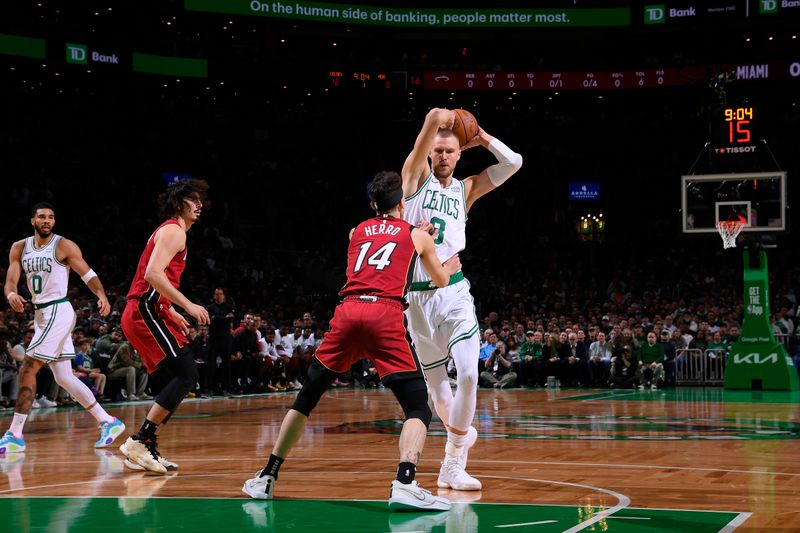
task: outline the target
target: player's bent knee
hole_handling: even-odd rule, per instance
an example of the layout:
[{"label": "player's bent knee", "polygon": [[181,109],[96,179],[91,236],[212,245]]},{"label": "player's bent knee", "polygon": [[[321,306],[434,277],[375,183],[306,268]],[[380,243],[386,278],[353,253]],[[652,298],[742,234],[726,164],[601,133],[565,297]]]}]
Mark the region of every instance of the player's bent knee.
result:
[{"label": "player's bent knee", "polygon": [[291,408],[299,412],[308,417],[318,403],[322,396],[335,378],[336,374],[325,367],[315,357],[309,369],[308,374],[303,386]]},{"label": "player's bent knee", "polygon": [[419,378],[389,381],[386,383],[391,389],[399,402],[404,412],[406,420],[413,418],[421,419],[427,429],[429,427],[432,417],[431,411],[428,405],[428,394],[426,385],[424,379]]},{"label": "player's bent knee", "polygon": [[457,384],[459,388],[471,388],[477,390],[478,382],[478,372],[476,368],[463,372],[459,372],[457,376]]},{"label": "player's bent knee", "polygon": [[200,377],[192,353],[186,348],[174,358],[165,360],[165,364],[159,367],[170,377],[169,382],[163,388],[156,398],[156,403],[169,411],[174,411],[180,404],[188,392],[192,390]]},{"label": "player's bent knee", "polygon": [[426,428],[429,428],[432,418],[432,413],[428,405],[426,404],[420,408],[415,409],[406,413],[406,420],[416,418],[422,421]]}]

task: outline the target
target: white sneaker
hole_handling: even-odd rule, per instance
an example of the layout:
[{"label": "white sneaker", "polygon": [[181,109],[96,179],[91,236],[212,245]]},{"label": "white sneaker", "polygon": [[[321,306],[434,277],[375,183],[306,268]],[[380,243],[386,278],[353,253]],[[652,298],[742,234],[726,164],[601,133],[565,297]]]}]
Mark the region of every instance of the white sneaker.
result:
[{"label": "white sneaker", "polygon": [[390,510],[395,511],[444,511],[449,510],[451,505],[449,500],[438,496],[434,496],[431,492],[422,488],[414,480],[409,484],[404,484],[397,480],[393,480],[391,486],[390,497],[388,503]]},{"label": "white sneaker", "polygon": [[655,384],[653,384],[650,386],[651,390],[657,390],[657,385]]},{"label": "white sneaker", "polygon": [[36,399],[35,398],[32,402],[31,408],[34,409],[42,408],[38,400]]},{"label": "white sneaker", "polygon": [[244,493],[255,499],[269,500],[273,499],[273,494],[276,480],[273,476],[269,475],[261,477],[261,471],[257,471],[253,479],[248,479],[243,485],[242,490]]},{"label": "white sneaker", "polygon": [[[168,471],[175,471],[179,469],[177,464],[166,459],[161,456],[158,457],[158,462],[162,464]],[[143,471],[146,469],[138,464],[131,462],[127,457],[124,461],[124,466],[131,470],[138,471]]]},{"label": "white sneaker", "polygon": [[296,379],[291,383],[296,389],[301,389],[303,385],[298,381],[300,380]]},{"label": "white sneaker", "polygon": [[47,398],[43,396],[38,399],[39,407],[44,408],[57,407],[58,405],[56,402],[52,401]]},{"label": "white sneaker", "polygon": [[167,468],[158,461],[144,443],[130,437],[120,447],[120,451],[126,456],[129,462],[137,465],[148,471],[164,474],[167,472]]},{"label": "white sneaker", "polygon": [[439,476],[437,482],[438,488],[451,488],[455,490],[481,490],[482,486],[481,482],[467,473],[464,468],[461,457],[447,455],[441,465]]},{"label": "white sneaker", "polygon": [[[158,461],[166,470],[170,472],[179,470],[178,464],[168,460],[163,457],[155,446],[152,446],[148,448],[153,456],[154,455]],[[145,471],[144,467],[126,458],[124,462],[124,466],[135,471]],[[120,447],[120,451],[127,456],[127,450],[126,443],[123,443]]]}]

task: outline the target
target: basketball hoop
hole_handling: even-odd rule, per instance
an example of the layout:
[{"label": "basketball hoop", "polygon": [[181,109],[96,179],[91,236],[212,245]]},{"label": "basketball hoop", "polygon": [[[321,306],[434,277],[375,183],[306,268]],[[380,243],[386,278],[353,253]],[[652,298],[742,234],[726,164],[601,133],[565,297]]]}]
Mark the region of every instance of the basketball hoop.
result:
[{"label": "basketball hoop", "polygon": [[736,247],[736,239],[746,223],[741,220],[728,220],[724,221],[716,221],[716,227],[723,240],[723,248],[726,249]]}]

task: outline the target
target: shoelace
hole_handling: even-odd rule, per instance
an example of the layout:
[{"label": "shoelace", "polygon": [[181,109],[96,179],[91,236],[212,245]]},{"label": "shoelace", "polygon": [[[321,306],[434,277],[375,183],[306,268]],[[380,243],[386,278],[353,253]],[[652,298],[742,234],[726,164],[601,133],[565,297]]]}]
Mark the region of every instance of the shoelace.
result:
[{"label": "shoelace", "polygon": [[415,487],[423,493],[423,494],[430,495],[432,494],[429,490],[425,489],[422,487],[418,485]]},{"label": "shoelace", "polygon": [[459,460],[459,458],[455,458],[453,459],[449,459],[444,462],[445,468],[449,474],[453,475],[458,474],[465,471]]},{"label": "shoelace", "polygon": [[157,442],[154,440],[150,440],[148,441],[143,441],[143,443],[148,451],[149,451],[155,460],[158,460],[161,456],[157,448]]}]

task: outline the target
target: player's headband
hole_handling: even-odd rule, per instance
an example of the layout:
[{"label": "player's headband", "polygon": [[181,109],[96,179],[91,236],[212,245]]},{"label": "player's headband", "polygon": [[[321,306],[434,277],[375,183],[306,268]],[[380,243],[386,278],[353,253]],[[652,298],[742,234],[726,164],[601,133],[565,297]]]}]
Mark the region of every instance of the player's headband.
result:
[{"label": "player's headband", "polygon": [[396,191],[387,197],[381,198],[375,198],[374,201],[375,207],[377,212],[386,212],[391,210],[399,203],[403,196],[403,191],[402,187],[398,187]]}]

